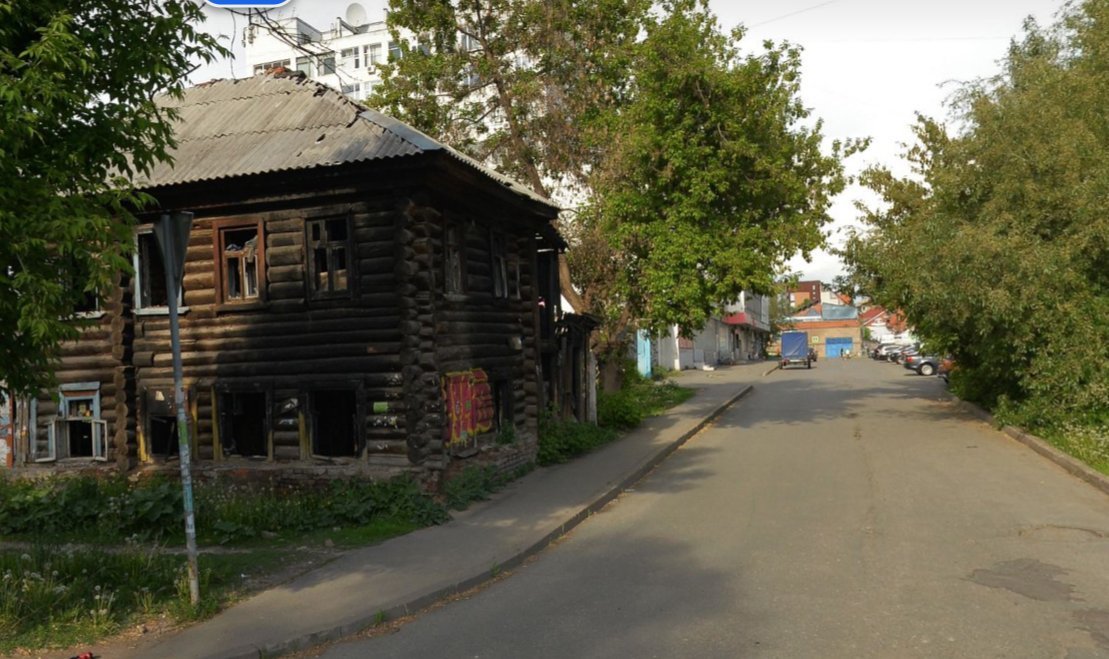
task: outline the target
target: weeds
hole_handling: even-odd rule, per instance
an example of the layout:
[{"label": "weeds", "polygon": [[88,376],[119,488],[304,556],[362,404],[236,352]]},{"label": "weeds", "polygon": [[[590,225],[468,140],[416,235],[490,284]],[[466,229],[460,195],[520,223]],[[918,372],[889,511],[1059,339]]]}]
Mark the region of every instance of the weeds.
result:
[{"label": "weeds", "polygon": [[[264,487],[216,482],[196,485],[197,534],[201,544],[247,543],[265,534],[298,534],[338,526],[362,526],[376,520],[391,519],[420,526],[443,523],[449,515],[411,479],[398,479],[386,482],[351,480],[333,481],[323,488],[292,488]],[[9,537],[65,539],[87,543],[118,543],[128,541],[155,541],[179,544],[183,541],[181,485],[168,479],[157,478],[134,484],[121,477],[102,478],[80,477],[37,481],[0,479],[0,535]]]},{"label": "weeds", "polygon": [[[188,605],[187,584],[183,596],[177,585],[183,576],[183,560],[179,557],[162,555],[155,551],[128,550],[119,552],[92,551],[37,545],[32,549],[16,551],[0,551],[0,652],[8,653],[18,647],[66,646],[115,632],[135,615],[147,615]],[[234,575],[224,570],[215,575],[210,568],[203,573],[205,586],[222,585]]]}]

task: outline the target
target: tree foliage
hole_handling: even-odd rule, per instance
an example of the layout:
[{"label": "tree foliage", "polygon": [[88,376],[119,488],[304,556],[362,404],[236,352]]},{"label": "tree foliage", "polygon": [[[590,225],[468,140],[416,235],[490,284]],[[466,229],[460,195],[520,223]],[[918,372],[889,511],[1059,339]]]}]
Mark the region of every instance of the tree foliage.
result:
[{"label": "tree foliage", "polygon": [[[560,184],[579,185],[594,161],[599,142],[599,129],[608,110],[617,105],[627,84],[627,68],[632,48],[646,18],[650,2],[643,0],[390,0],[388,19],[402,56],[380,67],[383,83],[376,89],[374,102],[395,116],[528,183],[537,192],[550,195]],[[403,29],[418,36],[414,44],[403,39]]]},{"label": "tree foliage", "polygon": [[129,177],[165,159],[172,143],[171,112],[157,107],[151,99],[158,93],[180,93],[191,66],[222,51],[213,38],[194,28],[203,17],[199,6],[187,0],[0,0],[0,128],[0,205],[0,379],[11,391],[28,393],[50,384],[52,367],[61,343],[78,335],[73,311],[84,297],[113,289],[113,278],[129,266],[124,256],[131,244],[132,210],[146,200],[128,186]]},{"label": "tree foliage", "polygon": [[903,309],[922,337],[939,349],[952,352],[960,365],[956,385],[968,397],[998,408],[1011,420],[1037,427],[1061,426],[1072,419],[1096,425],[1109,423],[1109,165],[1103,155],[1109,147],[1109,85],[1109,1],[1090,0],[1069,10],[1054,27],[1044,29],[1028,20],[1022,40],[1012,42],[1000,75],[965,86],[955,101],[954,129],[934,119],[919,117],[915,129],[918,142],[905,153],[914,174],[901,178],[882,168],[867,171],[865,181],[884,198],[884,207],[865,211],[866,230],[849,240],[843,252],[857,284],[887,307]]},{"label": "tree foliage", "polygon": [[723,33],[703,0],[677,0],[660,4],[634,0],[390,0],[390,24],[418,35],[416,44],[385,69],[377,101],[399,117],[530,183],[534,190],[548,194],[564,184],[578,213],[566,213],[561,227],[571,246],[563,279],[573,274],[575,309],[604,317],[599,348],[613,356],[623,350],[628,328],[678,325],[687,333],[701,327],[712,312],[737,299],[741,290],[770,292],[781,265],[797,251],[808,252],[822,244],[829,199],[845,185],[840,159],[859,145],[834,145],[823,154],[820,122],[813,122],[798,98],[799,50],[770,44],[761,55],[742,55],[737,46],[743,32]]},{"label": "tree foliage", "polygon": [[594,193],[583,217],[590,233],[607,247],[599,263],[583,263],[571,252],[576,275],[605,270],[606,288],[595,287],[591,299],[611,322],[607,329],[619,332],[627,320],[656,331],[675,324],[686,334],[702,327],[707,319],[746,290],[770,295],[786,261],[797,252],[807,254],[822,244],[830,199],[845,187],[842,158],[865,144],[833,142],[827,154],[822,149],[821,121],[812,121],[799,96],[800,52],[792,46],[766,43],[761,54],[743,54],[741,29],[725,34],[703,1],[677,0],[663,3],[658,23],[649,26],[634,63],[629,103],[614,117],[610,148],[592,180]]}]

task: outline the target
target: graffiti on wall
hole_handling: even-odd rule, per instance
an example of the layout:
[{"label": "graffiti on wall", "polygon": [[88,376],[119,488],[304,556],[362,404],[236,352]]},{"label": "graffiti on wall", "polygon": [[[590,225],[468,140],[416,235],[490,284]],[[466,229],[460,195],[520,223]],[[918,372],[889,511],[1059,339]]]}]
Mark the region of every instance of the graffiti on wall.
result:
[{"label": "graffiti on wall", "polygon": [[0,468],[12,468],[14,464],[14,419],[13,406],[10,400],[6,400],[0,399]]},{"label": "graffiti on wall", "polygon": [[488,376],[483,369],[472,369],[467,371],[448,373],[443,378],[443,397],[446,403],[448,416],[447,443],[453,445],[471,443],[475,441],[478,434],[489,431],[492,427],[494,416],[494,401]]}]

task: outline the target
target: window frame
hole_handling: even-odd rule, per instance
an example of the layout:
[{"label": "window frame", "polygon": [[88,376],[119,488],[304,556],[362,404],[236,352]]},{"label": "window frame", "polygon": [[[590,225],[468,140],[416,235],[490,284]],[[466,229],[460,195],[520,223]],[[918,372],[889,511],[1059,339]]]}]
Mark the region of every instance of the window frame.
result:
[{"label": "window frame", "polygon": [[[214,293],[217,306],[239,308],[255,306],[265,303],[267,296],[267,269],[265,247],[264,220],[259,217],[231,218],[212,221]],[[246,298],[245,291],[242,298],[229,298],[227,289],[228,279],[227,265],[225,255],[225,235],[230,232],[247,230],[254,229],[256,233],[255,260],[256,296]],[[245,271],[243,284],[245,284]]]},{"label": "window frame", "polygon": [[375,67],[383,62],[383,53],[386,52],[381,43],[374,43],[365,45],[363,55],[367,70]]},{"label": "window frame", "polygon": [[[144,224],[135,228],[134,235],[132,262],[134,274],[132,303],[134,315],[165,315],[169,313],[167,290],[167,305],[146,305],[143,300],[143,291],[144,281],[149,274],[142,259],[141,236],[148,236],[155,249],[159,249],[154,234],[152,224]],[[179,314],[187,313],[190,309],[183,305],[185,285],[184,278],[178,292],[177,303]],[[165,262],[163,258],[162,268],[164,277]]]},{"label": "window frame", "polygon": [[[321,215],[306,217],[304,221],[305,273],[308,300],[348,299],[354,296],[358,279],[354,256],[353,223],[350,214],[337,214],[335,215]],[[323,245],[327,254],[328,290],[324,291],[318,290],[315,272],[316,259],[315,253],[319,245]],[[337,291],[332,288],[337,270],[333,270],[334,261],[333,250],[341,246],[346,254],[346,287]],[[346,238],[341,240],[328,240],[327,223],[334,221],[341,221],[345,222]],[[313,224],[321,227],[321,240],[313,240],[312,235]]]},{"label": "window frame", "polygon": [[[233,383],[229,384],[217,384],[214,390],[213,403],[215,410],[215,421],[219,439],[219,445],[213,457],[217,461],[227,461],[233,459],[256,460],[263,457],[267,462],[275,461],[274,432],[275,423],[274,406],[274,393],[271,386],[254,386]],[[232,413],[225,409],[225,404],[230,398],[239,395],[259,395],[263,397],[265,409],[262,428],[264,436],[266,455],[256,454],[246,455],[228,450],[228,438],[238,442],[230,425]]]},{"label": "window frame", "polygon": [[510,299],[509,275],[506,240],[504,235],[490,228],[489,241],[492,292],[494,299]]},{"label": "window frame", "polygon": [[283,68],[288,69],[289,67],[290,60],[286,58],[287,59],[275,60],[261,63],[254,65],[252,70],[254,75],[270,73],[278,69]]},{"label": "window frame", "polygon": [[466,225],[460,221],[448,221],[444,227],[443,242],[444,255],[443,278],[443,290],[445,294],[461,295],[467,293],[466,242]]},{"label": "window frame", "polygon": [[[97,382],[82,382],[61,385],[57,393],[57,411],[47,427],[47,454],[40,456],[36,451],[32,456],[33,461],[37,463],[55,462],[60,459],[68,459],[107,462],[108,444],[108,422],[101,417],[101,384]],[[69,423],[74,421],[87,421],[91,427],[92,456],[71,456],[69,450]],[[69,414],[69,403],[86,400],[91,402],[90,406],[91,414],[86,418],[70,419]],[[67,442],[65,452],[60,450],[62,441]]]}]

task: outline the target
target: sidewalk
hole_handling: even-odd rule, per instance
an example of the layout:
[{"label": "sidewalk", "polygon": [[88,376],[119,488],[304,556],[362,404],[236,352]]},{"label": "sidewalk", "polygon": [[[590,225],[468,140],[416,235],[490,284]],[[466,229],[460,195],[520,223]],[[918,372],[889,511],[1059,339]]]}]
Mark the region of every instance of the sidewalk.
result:
[{"label": "sidewalk", "polygon": [[489,501],[476,504],[445,525],[423,529],[372,547],[351,551],[331,563],[279,587],[264,591],[204,622],[120,654],[118,646],[105,650],[104,659],[125,657],[226,658],[272,656],[346,636],[371,626],[383,613],[387,620],[413,613],[443,597],[474,587],[502,570],[515,567],[587,518],[639,479],[735,401],[747,394],[769,366],[768,361],[719,368],[713,372],[685,371],[675,377],[681,385],[698,389],[693,399],[649,420],[612,444],[567,464],[537,470],[500,491]]}]

